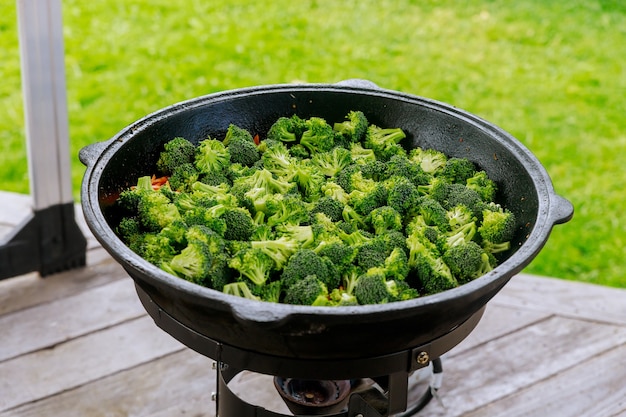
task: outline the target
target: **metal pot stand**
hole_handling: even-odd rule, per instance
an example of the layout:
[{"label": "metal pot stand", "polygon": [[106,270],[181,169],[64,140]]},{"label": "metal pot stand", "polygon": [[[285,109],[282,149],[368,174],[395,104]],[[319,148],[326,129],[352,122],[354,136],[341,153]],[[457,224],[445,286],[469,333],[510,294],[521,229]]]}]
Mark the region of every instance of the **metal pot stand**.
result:
[{"label": "metal pot stand", "polygon": [[[467,337],[477,325],[486,307],[480,309],[464,322],[443,335],[427,343],[410,349],[375,357],[351,359],[312,360],[274,356],[246,350],[221,343],[188,327],[160,308],[140,286],[136,285],[137,293],[142,304],[157,326],[188,347],[203,355],[216,360],[217,390],[214,396],[218,417],[281,417],[286,416],[246,402],[236,395],[228,386],[235,376],[245,370],[271,375],[276,375],[312,380],[351,380],[361,378],[372,378],[378,385],[367,390],[349,394],[348,408],[332,414],[323,414],[329,417],[361,417],[408,416],[413,415],[427,404],[441,385],[442,366],[440,357]],[[433,364],[433,380],[423,396],[414,404],[408,404],[409,377],[414,372]]]}]

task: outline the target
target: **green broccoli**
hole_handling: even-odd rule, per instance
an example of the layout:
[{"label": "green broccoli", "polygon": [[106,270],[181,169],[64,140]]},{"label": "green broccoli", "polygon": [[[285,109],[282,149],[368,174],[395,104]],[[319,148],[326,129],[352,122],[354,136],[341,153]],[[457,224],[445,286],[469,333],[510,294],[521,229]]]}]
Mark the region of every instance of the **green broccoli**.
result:
[{"label": "green broccoli", "polygon": [[419,202],[418,210],[427,226],[434,226],[443,232],[450,230],[448,215],[448,212],[444,209],[440,203],[433,199],[428,197],[420,197]]},{"label": "green broccoli", "polygon": [[443,260],[449,268],[453,275],[460,284],[468,282],[482,275],[484,270],[484,260],[483,256],[486,256],[484,250],[474,241],[460,243],[449,248],[443,255]]},{"label": "green broccoli", "polygon": [[433,294],[457,287],[459,284],[452,274],[452,273],[441,257],[435,256],[429,252],[425,251],[417,254],[415,262],[415,270],[419,281],[427,294]]},{"label": "green broccoli", "polygon": [[246,278],[255,285],[260,286],[264,285],[268,279],[271,272],[275,267],[274,261],[265,253],[259,249],[250,247],[239,251],[228,261],[228,266],[239,272],[241,276]]},{"label": "green broccoli", "polygon": [[355,264],[364,270],[367,270],[371,268],[383,266],[386,258],[390,251],[387,245],[383,239],[379,237],[375,237],[359,245],[356,249],[357,251],[355,259]]},{"label": "green broccoli", "polygon": [[160,265],[163,269],[178,276],[195,283],[202,284],[209,276],[213,260],[212,256],[207,245],[201,241],[196,240],[189,243],[180,253],[176,255],[168,262],[164,262]]},{"label": "green broccoli", "polygon": [[281,117],[274,122],[267,133],[267,139],[277,141],[290,143],[293,142],[298,142],[304,130],[304,120],[300,119],[296,114],[290,117]]},{"label": "green broccoli", "polygon": [[379,160],[373,160],[375,161],[370,161],[359,164],[360,169],[363,177],[369,179],[379,182],[381,182],[389,178],[391,174],[387,164]]},{"label": "green broccoli", "polygon": [[288,289],[304,278],[309,275],[316,275],[317,279],[322,282],[330,288],[336,288],[339,284],[340,278],[335,267],[330,260],[319,255],[310,249],[300,249],[289,258],[282,271],[281,280],[283,288]]},{"label": "green broccoli", "polygon": [[491,202],[495,200],[497,190],[497,186],[496,182],[490,179],[485,171],[477,171],[473,176],[467,179],[466,184],[467,188],[471,189],[475,191],[480,195],[481,199],[485,202]]},{"label": "green broccoli", "polygon": [[156,164],[159,171],[166,175],[171,175],[174,171],[176,167],[186,163],[193,163],[195,158],[196,146],[185,138],[177,137],[172,139],[164,144],[164,149],[160,154]]},{"label": "green broccoli", "polygon": [[329,295],[327,286],[323,282],[319,280],[315,274],[312,274],[307,276],[295,283],[290,287],[286,289],[284,302],[288,304],[305,305],[328,305],[329,301]]},{"label": "green broccoli", "polygon": [[249,287],[246,282],[235,282],[224,285],[222,291],[226,294],[240,297],[252,300],[260,301],[261,297],[254,294]]},{"label": "green broccoli", "polygon": [[397,294],[393,294],[394,287],[387,285],[384,275],[378,272],[368,272],[359,276],[354,287],[354,294],[359,304],[363,305],[368,304],[382,304],[394,301]]},{"label": "green broccoli", "polygon": [[274,260],[277,269],[282,269],[285,264],[289,259],[299,248],[299,243],[295,240],[282,235],[281,237],[271,240],[265,240],[251,241],[250,243],[253,248],[258,248],[270,256]]},{"label": "green broccoli", "polygon": [[406,155],[401,154],[392,156],[386,164],[387,170],[386,172],[388,176],[399,176],[408,178],[413,184],[417,186],[429,184],[432,175],[426,173],[419,164],[408,158]]},{"label": "green broccoli", "polygon": [[262,154],[261,159],[263,163],[263,167],[275,175],[288,177],[292,175],[293,169],[293,165],[296,159],[290,153],[286,146],[280,142],[270,148],[269,148]]},{"label": "green broccoli", "polygon": [[285,223],[275,226],[276,233],[278,237],[284,237],[295,241],[299,244],[301,248],[307,248],[313,244],[315,239],[315,236],[312,225],[306,225]]},{"label": "green broccoli", "polygon": [[373,229],[375,234],[380,235],[389,230],[394,230],[398,231],[403,229],[402,217],[398,211],[392,207],[386,205],[373,209],[370,213],[367,218],[368,223],[370,223]]},{"label": "green broccoli", "polygon": [[349,149],[351,153],[352,160],[359,165],[364,164],[370,162],[376,161],[376,155],[373,149],[364,148],[361,143],[351,143]]},{"label": "green broccoli", "polygon": [[348,203],[349,196],[346,192],[341,186],[336,183],[332,181],[328,181],[322,185],[321,190],[324,195],[338,201],[344,205]]},{"label": "green broccoli", "polygon": [[147,231],[158,232],[172,222],[181,218],[178,208],[162,193],[155,191],[143,192],[137,206],[137,217],[140,223]]},{"label": "green broccoli", "polygon": [[304,125],[305,130],[303,132],[299,143],[305,147],[310,153],[320,153],[330,151],[334,146],[334,134],[333,129],[323,118],[317,117],[312,117],[305,120]]},{"label": "green broccoli", "polygon": [[197,169],[203,173],[220,172],[228,168],[230,164],[230,153],[222,141],[208,137],[208,138],[200,142],[197,148],[194,162]]},{"label": "green broccoli", "polygon": [[310,216],[310,205],[304,202],[301,198],[291,195],[273,194],[272,197],[266,200],[266,215],[264,223],[272,227],[277,225],[288,224],[298,225],[307,221]]},{"label": "green broccoli", "polygon": [[193,163],[185,163],[175,167],[171,175],[168,179],[169,184],[172,190],[180,192],[185,192],[190,191],[193,184],[199,180],[200,174]]},{"label": "green broccoli", "polygon": [[368,126],[365,138],[363,144],[364,148],[372,149],[379,160],[386,161],[390,160],[395,155],[406,155],[406,151],[398,143],[407,136],[401,128],[381,128],[373,124]]},{"label": "green broccoli", "polygon": [[152,181],[151,176],[143,176],[138,178],[137,185],[133,187],[124,190],[120,193],[116,203],[117,206],[130,215],[134,215],[138,212],[138,207],[144,193],[149,192],[153,192]]},{"label": "green broccoli", "polygon": [[438,174],[441,177],[452,183],[457,183],[465,185],[468,179],[474,176],[476,172],[475,166],[472,162],[465,158],[452,157],[447,160],[444,166]]},{"label": "green broccoli", "polygon": [[482,240],[484,248],[491,253],[498,253],[510,249],[510,241],[514,236],[516,224],[516,216],[509,210],[500,208],[495,210],[485,209],[482,214],[483,219],[481,224],[478,228],[478,232]]},{"label": "green broccoli", "polygon": [[333,129],[349,142],[356,143],[362,142],[366,134],[369,123],[364,113],[360,111],[350,111],[346,116],[345,121],[333,123]]},{"label": "green broccoli", "polygon": [[249,211],[243,208],[235,207],[227,208],[220,217],[225,222],[226,226],[224,233],[224,238],[230,240],[239,240],[244,241],[248,240],[254,231],[254,223]]},{"label": "green broccoli", "polygon": [[339,172],[352,163],[352,157],[350,151],[341,147],[334,147],[332,150],[313,154],[310,161],[319,169],[321,173],[328,177],[334,177]]},{"label": "green broccoli", "polygon": [[418,207],[420,200],[420,194],[417,187],[407,178],[403,177],[394,176],[383,182],[388,191],[387,205],[392,207],[403,216],[409,213],[417,207]]},{"label": "green broccoli", "polygon": [[447,156],[443,153],[434,149],[426,149],[419,147],[409,150],[408,158],[419,164],[423,171],[430,174],[435,174],[441,171],[444,167],[447,161]]},{"label": "green broccoli", "polygon": [[337,222],[343,219],[343,211],[345,206],[346,205],[330,197],[323,196],[318,199],[313,205],[311,209],[311,214],[322,213],[326,215],[332,222]]}]

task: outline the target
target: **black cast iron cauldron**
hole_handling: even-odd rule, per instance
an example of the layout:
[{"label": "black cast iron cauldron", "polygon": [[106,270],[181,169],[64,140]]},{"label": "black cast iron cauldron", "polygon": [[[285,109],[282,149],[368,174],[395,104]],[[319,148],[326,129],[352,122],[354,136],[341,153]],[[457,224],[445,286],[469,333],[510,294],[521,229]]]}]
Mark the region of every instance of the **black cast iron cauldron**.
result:
[{"label": "black cast iron cauldron", "polygon": [[[104,248],[126,269],[137,285],[161,310],[199,335],[246,352],[300,360],[349,359],[381,356],[415,347],[436,339],[460,325],[482,309],[513,275],[521,271],[540,252],[554,225],[568,221],[573,213],[572,204],[554,192],[549,176],[531,152],[503,130],[471,114],[439,102],[385,89],[363,80],[349,80],[336,84],[272,85],[227,91],[196,98],[162,109],[130,125],[108,141],[90,145],[81,150],[80,159],[87,167],[82,186],[82,206],[87,223]],[[156,160],[164,142],[180,135],[196,143],[208,136],[222,137],[231,122],[262,136],[278,117],[296,113],[303,118],[319,116],[331,122],[342,120],[349,110],[362,110],[370,122],[383,127],[401,127],[407,134],[405,146],[435,148],[450,156],[467,157],[499,184],[498,200],[516,214],[519,225],[510,253],[493,271],[469,283],[442,293],[390,304],[347,307],[315,307],[266,303],[236,297],[196,285],[168,274],[144,260],[127,248],[114,232],[117,219],[110,205],[120,191],[134,184],[139,176],[154,174]]]}]

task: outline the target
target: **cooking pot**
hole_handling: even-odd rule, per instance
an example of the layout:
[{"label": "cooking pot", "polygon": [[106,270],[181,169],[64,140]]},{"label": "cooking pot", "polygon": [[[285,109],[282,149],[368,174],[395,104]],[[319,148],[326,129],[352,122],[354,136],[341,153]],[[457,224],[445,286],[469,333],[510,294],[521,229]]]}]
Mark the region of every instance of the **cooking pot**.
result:
[{"label": "cooking pot", "polygon": [[[199,336],[213,340],[223,346],[268,356],[302,360],[336,360],[376,357],[413,348],[438,338],[459,326],[475,314],[517,273],[530,263],[545,244],[554,225],[568,221],[573,216],[573,208],[569,201],[555,193],[549,176],[535,156],[517,140],[500,128],[474,115],[444,103],[396,91],[384,89],[364,80],[349,80],[335,84],[297,84],[260,86],[221,92],[191,99],[157,111],[133,123],[107,141],[90,145],[80,150],[80,159],[87,166],[82,186],[82,205],[86,221],[98,241],[126,270],[142,293],[148,296],[160,311]],[[382,127],[401,127],[407,135],[403,142],[407,149],[415,147],[434,148],[452,157],[466,157],[487,173],[498,185],[497,201],[515,213],[518,225],[511,249],[491,272],[471,282],[447,291],[406,301],[377,305],[338,307],[314,307],[271,303],[240,298],[194,284],[171,275],[146,261],[130,250],[114,232],[118,217],[113,204],[120,191],[136,183],[138,177],[154,174],[156,161],[164,143],[179,135],[195,143],[208,137],[223,137],[229,125],[233,123],[263,137],[272,123],[280,117],[296,114],[302,118],[317,116],[333,122],[342,120],[350,110],[362,110],[370,122]]]}]

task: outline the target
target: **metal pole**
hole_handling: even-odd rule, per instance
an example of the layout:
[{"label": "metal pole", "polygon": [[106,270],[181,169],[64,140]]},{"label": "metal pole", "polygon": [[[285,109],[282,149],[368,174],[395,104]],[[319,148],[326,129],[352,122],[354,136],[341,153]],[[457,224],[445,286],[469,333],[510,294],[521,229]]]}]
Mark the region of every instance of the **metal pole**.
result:
[{"label": "metal pole", "polygon": [[69,154],[68,123],[65,76],[61,0],[17,0],[24,106],[31,190],[35,210],[73,201]]},{"label": "metal pole", "polygon": [[61,0],[18,0],[17,5],[22,73],[22,81],[31,191],[33,199],[33,213],[0,243],[0,280],[37,270],[42,276],[84,265],[86,257],[86,240],[75,220],[69,153],[68,120],[67,112],[62,21]]}]

